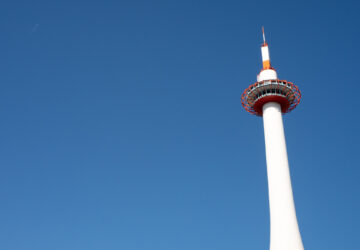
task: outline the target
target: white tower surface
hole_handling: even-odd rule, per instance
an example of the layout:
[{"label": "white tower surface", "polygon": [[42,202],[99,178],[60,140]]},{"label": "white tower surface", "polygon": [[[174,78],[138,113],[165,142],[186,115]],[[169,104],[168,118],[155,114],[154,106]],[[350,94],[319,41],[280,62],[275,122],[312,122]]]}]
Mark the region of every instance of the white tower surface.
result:
[{"label": "white tower surface", "polygon": [[304,250],[302,242],[297,220],[293,196],[287,153],[283,123],[281,114],[289,112],[297,106],[301,98],[301,94],[297,86],[292,83],[282,80],[277,79],[277,74],[274,68],[271,67],[268,46],[265,40],[265,36],[263,31],[264,44],[261,47],[263,63],[263,68],[257,78],[257,82],[246,89],[242,95],[242,104],[247,111],[253,114],[263,117],[265,140],[269,195],[270,215],[270,250]]}]

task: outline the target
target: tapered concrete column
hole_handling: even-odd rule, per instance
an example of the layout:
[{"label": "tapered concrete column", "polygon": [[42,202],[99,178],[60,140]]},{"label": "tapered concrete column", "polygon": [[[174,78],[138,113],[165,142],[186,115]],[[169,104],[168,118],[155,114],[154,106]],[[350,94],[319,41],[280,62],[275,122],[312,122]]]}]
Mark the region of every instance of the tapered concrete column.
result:
[{"label": "tapered concrete column", "polygon": [[289,169],[284,130],[281,110],[281,106],[277,103],[273,102],[268,102],[263,107],[263,118],[265,138],[266,156],[268,179],[269,198],[270,210],[270,250],[304,250],[298,226],[295,209]]}]

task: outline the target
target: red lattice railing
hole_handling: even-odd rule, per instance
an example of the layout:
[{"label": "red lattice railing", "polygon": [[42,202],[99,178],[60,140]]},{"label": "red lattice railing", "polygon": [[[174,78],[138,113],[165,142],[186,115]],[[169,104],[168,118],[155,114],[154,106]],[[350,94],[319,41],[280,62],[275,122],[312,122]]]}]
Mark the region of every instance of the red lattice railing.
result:
[{"label": "red lattice railing", "polygon": [[[246,111],[252,114],[260,116],[262,115],[261,106],[260,111],[256,105],[262,99],[266,97],[278,97],[282,100],[281,105],[282,103],[282,112],[287,113],[294,109],[299,103],[301,99],[301,93],[298,87],[294,83],[283,80],[264,80],[266,81],[257,82],[249,86],[243,93],[241,97],[242,106],[244,107]],[[275,93],[267,93],[257,98],[254,93],[260,93],[259,87],[263,90],[279,90],[283,94]],[[264,102],[262,105],[266,103],[265,99]]]}]

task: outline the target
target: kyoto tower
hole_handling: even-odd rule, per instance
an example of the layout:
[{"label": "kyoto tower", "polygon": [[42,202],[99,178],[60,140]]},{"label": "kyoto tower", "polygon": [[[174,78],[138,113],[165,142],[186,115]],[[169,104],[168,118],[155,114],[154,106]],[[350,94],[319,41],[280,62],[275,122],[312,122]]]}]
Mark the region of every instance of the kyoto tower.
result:
[{"label": "kyoto tower", "polygon": [[304,249],[298,225],[295,208],[292,189],[283,124],[282,114],[290,112],[299,104],[301,97],[300,91],[296,85],[285,80],[279,80],[275,69],[271,66],[268,45],[266,41],[263,28],[263,42],[261,49],[263,67],[257,77],[257,82],[249,86],[242,94],[242,104],[246,111],[252,114],[263,117],[265,139],[266,157],[268,182],[270,213],[270,250],[302,250]]}]

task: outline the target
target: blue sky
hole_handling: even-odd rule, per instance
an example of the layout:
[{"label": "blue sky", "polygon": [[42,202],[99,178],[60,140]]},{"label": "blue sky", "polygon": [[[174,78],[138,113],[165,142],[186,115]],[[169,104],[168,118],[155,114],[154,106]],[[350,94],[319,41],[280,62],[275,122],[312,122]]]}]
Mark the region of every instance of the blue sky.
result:
[{"label": "blue sky", "polygon": [[358,77],[359,67],[359,3],[352,1],[184,1],[3,1],[0,10],[0,171],[0,249],[13,250],[119,250],[203,250],[267,249],[269,245],[269,217],[265,157],[262,120],[245,112],[240,103],[241,92],[255,81],[261,66],[261,25],[265,26],[273,66],[277,69],[279,78],[295,82],[301,88],[303,99],[299,106],[284,118],[287,143],[298,218],[305,248],[320,250],[360,250],[359,235],[360,212],[359,125]]}]

